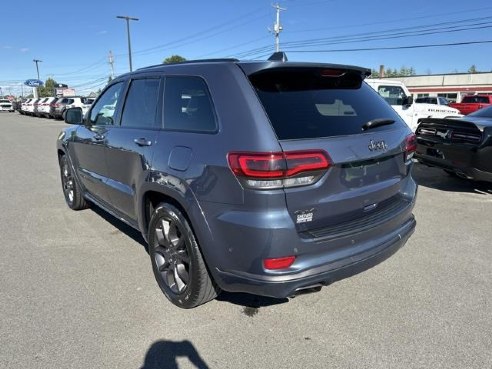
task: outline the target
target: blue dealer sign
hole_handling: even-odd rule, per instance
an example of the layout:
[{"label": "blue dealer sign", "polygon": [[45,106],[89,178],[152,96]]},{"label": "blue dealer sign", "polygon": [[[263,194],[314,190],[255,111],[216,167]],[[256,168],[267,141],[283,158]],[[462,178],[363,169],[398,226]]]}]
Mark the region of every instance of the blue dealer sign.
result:
[{"label": "blue dealer sign", "polygon": [[24,84],[31,87],[38,87],[43,85],[44,84],[43,81],[35,79],[29,79],[25,81]]}]

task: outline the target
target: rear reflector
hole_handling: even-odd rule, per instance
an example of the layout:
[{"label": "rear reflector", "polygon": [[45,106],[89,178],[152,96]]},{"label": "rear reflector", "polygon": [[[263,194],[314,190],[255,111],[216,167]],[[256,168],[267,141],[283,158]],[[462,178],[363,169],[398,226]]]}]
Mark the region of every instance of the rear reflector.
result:
[{"label": "rear reflector", "polygon": [[265,269],[273,270],[284,269],[290,267],[294,262],[296,257],[294,256],[287,256],[289,257],[275,258],[271,258],[265,259],[263,260],[263,264]]},{"label": "rear reflector", "polygon": [[413,156],[417,148],[417,143],[416,136],[413,132],[412,134],[408,135],[405,140],[405,161],[412,159]]},{"label": "rear reflector", "polygon": [[310,151],[299,151],[268,153],[263,153],[233,152],[228,154],[228,159],[229,165],[234,174],[240,178],[244,179],[243,183],[250,187],[261,189],[266,189],[307,185],[314,183],[320,176],[320,172],[328,169],[330,165],[330,160],[328,154],[321,150],[314,150]]}]

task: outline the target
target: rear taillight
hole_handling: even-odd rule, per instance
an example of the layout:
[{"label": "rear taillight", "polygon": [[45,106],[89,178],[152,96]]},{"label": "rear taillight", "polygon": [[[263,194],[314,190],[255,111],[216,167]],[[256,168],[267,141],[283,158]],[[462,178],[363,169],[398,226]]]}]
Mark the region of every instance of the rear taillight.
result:
[{"label": "rear taillight", "polygon": [[234,174],[238,177],[245,186],[257,189],[272,189],[286,187],[292,187],[313,184],[321,177],[322,173],[328,169],[330,165],[330,159],[326,152],[319,150],[313,150],[311,151],[298,151],[286,152],[264,153],[233,152],[228,154],[228,159],[229,165]]},{"label": "rear taillight", "polygon": [[451,136],[451,140],[454,141],[458,141],[474,143],[479,143],[482,139],[482,137],[480,133],[476,133],[456,132],[452,132]]},{"label": "rear taillight", "polygon": [[263,265],[265,269],[273,270],[284,269],[285,269],[291,266],[294,262],[296,257],[294,256],[289,256],[285,257],[277,258],[272,258],[264,259],[263,261]]},{"label": "rear taillight", "polygon": [[411,160],[417,148],[417,143],[416,136],[413,132],[412,134],[408,135],[405,140],[405,161]]}]

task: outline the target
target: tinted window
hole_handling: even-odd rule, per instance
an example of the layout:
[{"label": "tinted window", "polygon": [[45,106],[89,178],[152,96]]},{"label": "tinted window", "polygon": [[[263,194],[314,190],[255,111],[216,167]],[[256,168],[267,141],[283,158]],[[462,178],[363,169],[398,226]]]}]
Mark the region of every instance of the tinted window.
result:
[{"label": "tinted window", "polygon": [[90,120],[93,125],[114,125],[114,118],[116,107],[121,95],[123,87],[123,82],[119,82],[109,87],[100,97],[95,105],[91,111],[90,116]]},{"label": "tinted window", "polygon": [[200,77],[167,77],[165,85],[164,108],[164,129],[201,132],[214,132],[217,127],[214,113],[209,93],[205,83]]},{"label": "tinted window", "polygon": [[[399,118],[395,111],[371,88],[361,81],[361,76],[348,74],[338,77],[334,77],[315,69],[303,71],[268,71],[249,77],[268,115],[274,129],[279,139],[295,139],[324,137],[362,133],[362,126],[370,120],[380,118],[388,118],[400,122]],[[374,130],[382,130],[391,129],[395,125],[375,127]]]},{"label": "tinted window", "polygon": [[121,125],[129,127],[152,127],[155,125],[156,117],[156,112],[159,90],[159,79],[141,79],[132,81],[129,90],[125,103],[122,116]]}]

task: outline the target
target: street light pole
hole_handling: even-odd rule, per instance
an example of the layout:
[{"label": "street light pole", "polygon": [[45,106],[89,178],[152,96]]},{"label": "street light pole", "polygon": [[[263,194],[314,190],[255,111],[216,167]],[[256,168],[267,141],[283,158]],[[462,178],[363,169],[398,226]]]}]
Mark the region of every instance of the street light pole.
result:
[{"label": "street light pole", "polygon": [[34,63],[35,61],[37,73],[37,77],[38,81],[40,77],[39,74],[39,70],[38,63],[41,62],[42,62],[42,60],[34,59],[33,60]]},{"label": "street light pole", "polygon": [[128,49],[129,59],[129,63],[130,73],[132,70],[132,62],[131,45],[130,32],[130,28],[129,21],[132,20],[137,21],[140,19],[136,18],[127,16],[118,16],[115,18],[124,19],[126,20],[127,28]]}]

